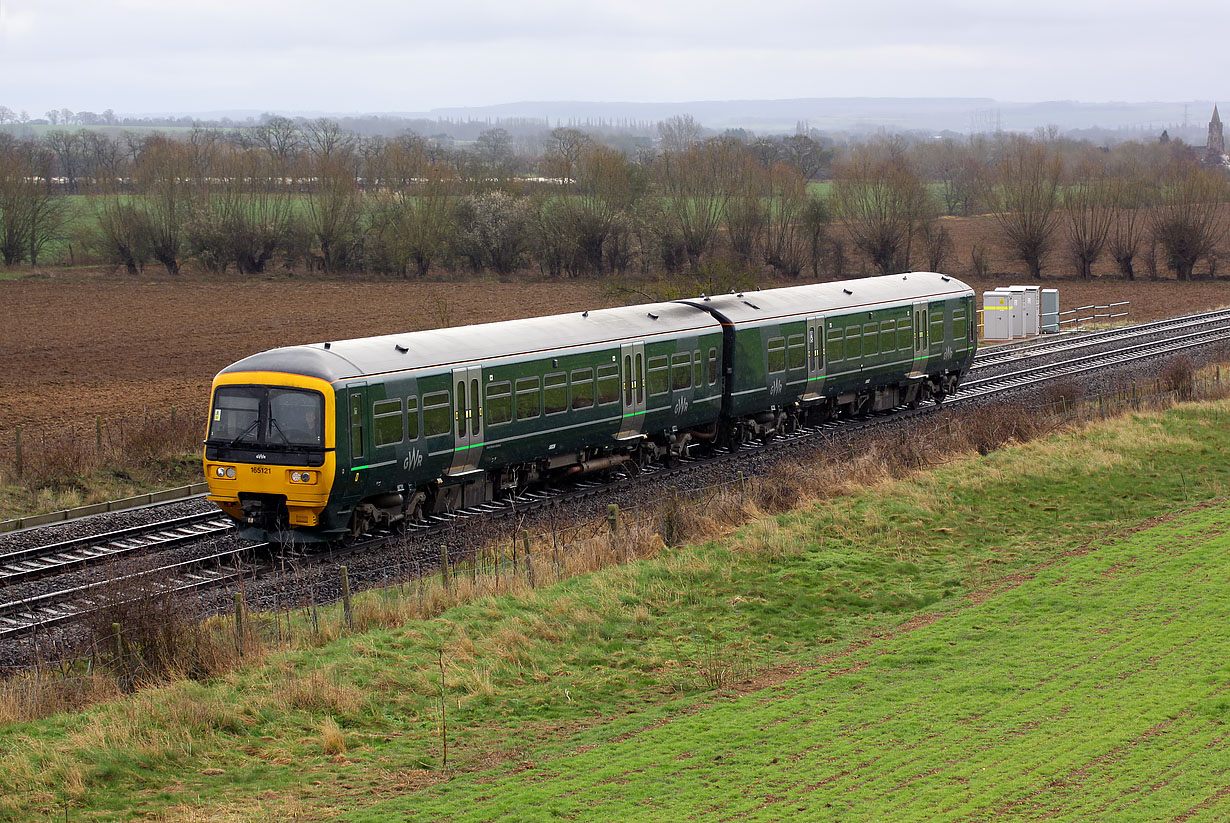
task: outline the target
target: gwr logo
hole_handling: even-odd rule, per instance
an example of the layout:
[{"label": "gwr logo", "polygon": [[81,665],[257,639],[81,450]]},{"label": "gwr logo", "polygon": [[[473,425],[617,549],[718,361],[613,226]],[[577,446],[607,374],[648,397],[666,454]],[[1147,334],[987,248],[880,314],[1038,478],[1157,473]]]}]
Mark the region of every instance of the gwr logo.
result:
[{"label": "gwr logo", "polygon": [[419,468],[423,462],[423,456],[418,449],[413,449],[403,461],[403,469],[407,471]]},{"label": "gwr logo", "polygon": [[784,388],[784,384],[780,378],[776,378],[770,386],[769,389],[770,393],[775,395],[781,393]]},{"label": "gwr logo", "polygon": [[687,411],[689,407],[689,402],[687,396],[680,396],[674,406],[674,411],[676,415],[681,415]]}]

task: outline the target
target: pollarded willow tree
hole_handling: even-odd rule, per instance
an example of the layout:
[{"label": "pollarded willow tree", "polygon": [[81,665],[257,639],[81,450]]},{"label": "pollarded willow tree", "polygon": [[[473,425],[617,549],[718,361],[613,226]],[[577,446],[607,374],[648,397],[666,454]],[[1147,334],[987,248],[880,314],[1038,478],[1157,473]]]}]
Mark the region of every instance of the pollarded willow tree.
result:
[{"label": "pollarded willow tree", "polygon": [[980,175],[980,195],[989,206],[1008,250],[1026,266],[1032,279],[1041,279],[1043,266],[1054,245],[1059,219],[1060,188],[1062,176],[1062,162],[1047,146],[1023,136],[1013,135],[1003,143],[998,159]]},{"label": "pollarded willow tree", "polygon": [[1062,193],[1062,216],[1068,256],[1075,266],[1080,277],[1085,280],[1091,279],[1093,266],[1100,257],[1107,243],[1111,224],[1115,215],[1112,188],[1104,165],[1094,160],[1088,160],[1077,165]]},{"label": "pollarded willow tree", "polygon": [[846,162],[835,169],[834,202],[855,247],[864,253],[883,275],[909,270],[912,247],[922,224],[934,215],[934,205],[922,180],[896,145],[875,143],[856,147]]},{"label": "pollarded willow tree", "polygon": [[1180,281],[1192,280],[1195,264],[1213,253],[1227,232],[1226,204],[1229,190],[1224,174],[1219,170],[1204,168],[1190,158],[1175,158],[1167,169],[1149,216],[1150,227],[1154,237],[1165,252],[1168,264]]}]

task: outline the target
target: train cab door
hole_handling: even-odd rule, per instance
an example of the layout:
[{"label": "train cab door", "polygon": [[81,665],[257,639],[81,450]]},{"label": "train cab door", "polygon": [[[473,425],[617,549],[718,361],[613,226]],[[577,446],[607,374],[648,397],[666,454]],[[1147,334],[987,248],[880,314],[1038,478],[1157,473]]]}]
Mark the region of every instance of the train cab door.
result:
[{"label": "train cab door", "polygon": [[622,412],[621,424],[617,440],[635,440],[643,437],[642,431],[646,407],[645,363],[644,342],[621,343],[620,361]]},{"label": "train cab door", "polygon": [[913,304],[913,336],[914,342],[913,351],[914,357],[911,372],[925,373],[929,348],[930,318],[928,302],[920,301]]},{"label": "train cab door", "polygon": [[480,471],[479,463],[484,442],[484,418],[481,398],[482,386],[482,366],[454,368],[452,381],[454,453],[453,463],[448,472],[449,476],[462,476]]},{"label": "train cab door", "polygon": [[366,383],[355,383],[347,386],[346,425],[350,457],[350,466],[353,471],[357,471],[367,466],[369,462],[369,451],[367,443],[366,406]]},{"label": "train cab door", "polygon": [[825,332],[824,315],[818,315],[807,318],[806,324],[806,335],[808,380],[801,399],[805,401],[817,400],[822,395],[825,372],[825,347],[824,342]]}]

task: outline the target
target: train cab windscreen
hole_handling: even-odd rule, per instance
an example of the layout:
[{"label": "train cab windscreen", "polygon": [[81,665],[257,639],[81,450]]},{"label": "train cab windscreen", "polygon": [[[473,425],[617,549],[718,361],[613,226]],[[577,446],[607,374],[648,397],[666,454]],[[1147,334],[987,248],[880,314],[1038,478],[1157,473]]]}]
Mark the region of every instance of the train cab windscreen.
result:
[{"label": "train cab windscreen", "polygon": [[287,462],[273,458],[275,454],[297,458],[293,462],[320,463],[303,459],[302,454],[308,451],[322,452],[324,443],[324,398],[319,392],[268,386],[222,386],[215,391],[206,446],[216,452],[211,459],[242,459],[241,452],[259,450],[266,453],[265,462]]}]

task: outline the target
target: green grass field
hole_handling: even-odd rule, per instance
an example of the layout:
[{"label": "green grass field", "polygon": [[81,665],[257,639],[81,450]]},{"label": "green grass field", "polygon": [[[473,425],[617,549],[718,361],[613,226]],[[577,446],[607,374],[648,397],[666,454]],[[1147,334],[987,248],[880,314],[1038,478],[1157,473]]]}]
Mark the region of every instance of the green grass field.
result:
[{"label": "green grass field", "polygon": [[[0,729],[0,820],[39,820],[381,820],[585,819],[1086,820],[1225,819],[1230,812],[1230,758],[1222,741],[1230,712],[1225,593],[1230,518],[1229,401],[1095,424],[1084,431],[1014,447],[755,522],[730,537],[538,589],[452,608],[439,618],[281,652],[209,683],[178,682],[89,710]],[[438,648],[443,650],[449,747],[447,769],[440,746]]]}]

